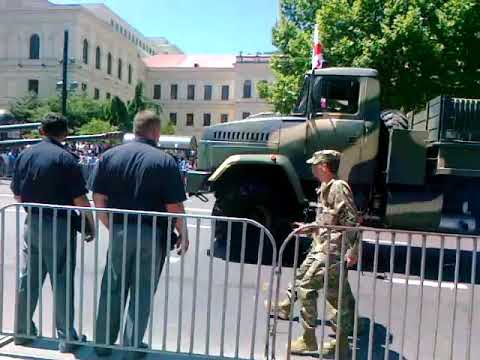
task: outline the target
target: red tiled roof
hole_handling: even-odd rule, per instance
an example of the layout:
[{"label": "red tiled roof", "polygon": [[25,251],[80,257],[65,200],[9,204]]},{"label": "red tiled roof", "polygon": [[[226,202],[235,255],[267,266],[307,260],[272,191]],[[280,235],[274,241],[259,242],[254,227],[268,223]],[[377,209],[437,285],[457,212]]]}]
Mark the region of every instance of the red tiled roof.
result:
[{"label": "red tiled roof", "polygon": [[161,54],[145,58],[143,60],[146,66],[152,68],[194,68],[196,63],[199,68],[233,68],[236,61],[236,55],[196,55],[174,54]]}]

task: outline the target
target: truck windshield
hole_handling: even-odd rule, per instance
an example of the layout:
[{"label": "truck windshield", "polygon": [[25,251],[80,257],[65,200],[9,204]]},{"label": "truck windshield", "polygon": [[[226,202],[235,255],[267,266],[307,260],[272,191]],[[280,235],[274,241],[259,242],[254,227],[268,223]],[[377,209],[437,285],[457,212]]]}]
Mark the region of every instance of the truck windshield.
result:
[{"label": "truck windshield", "polygon": [[359,82],[355,79],[329,76],[329,77],[323,76],[325,77],[317,77],[314,84],[312,97],[313,109],[314,113],[330,112],[337,113],[355,114],[358,110],[359,88]]},{"label": "truck windshield", "polygon": [[306,114],[307,110],[308,97],[308,93],[310,81],[310,77],[306,76],[301,90],[300,95],[297,100],[297,102],[293,111],[294,114],[302,114],[302,115]]}]

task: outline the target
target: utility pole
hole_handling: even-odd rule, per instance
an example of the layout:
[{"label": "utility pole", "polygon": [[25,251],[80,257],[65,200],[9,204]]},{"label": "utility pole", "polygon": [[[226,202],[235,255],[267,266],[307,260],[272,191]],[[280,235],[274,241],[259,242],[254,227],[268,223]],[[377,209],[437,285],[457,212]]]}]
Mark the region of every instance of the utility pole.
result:
[{"label": "utility pole", "polygon": [[67,78],[68,56],[68,41],[69,35],[68,30],[65,30],[64,35],[64,41],[63,62],[63,66],[62,87],[62,113],[65,117],[67,110]]}]

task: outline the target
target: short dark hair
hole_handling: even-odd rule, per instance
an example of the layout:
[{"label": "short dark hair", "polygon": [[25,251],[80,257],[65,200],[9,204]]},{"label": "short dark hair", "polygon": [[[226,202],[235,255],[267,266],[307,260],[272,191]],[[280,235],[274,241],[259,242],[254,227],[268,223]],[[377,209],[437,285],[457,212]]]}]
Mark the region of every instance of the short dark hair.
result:
[{"label": "short dark hair", "polygon": [[159,116],[151,111],[147,110],[143,111],[137,113],[134,119],[133,129],[135,135],[139,135],[141,136],[145,135],[154,129],[161,128],[161,120]]},{"label": "short dark hair", "polygon": [[56,113],[48,113],[41,121],[41,127],[45,135],[49,136],[58,137],[65,136],[68,134],[67,119],[63,115]]}]

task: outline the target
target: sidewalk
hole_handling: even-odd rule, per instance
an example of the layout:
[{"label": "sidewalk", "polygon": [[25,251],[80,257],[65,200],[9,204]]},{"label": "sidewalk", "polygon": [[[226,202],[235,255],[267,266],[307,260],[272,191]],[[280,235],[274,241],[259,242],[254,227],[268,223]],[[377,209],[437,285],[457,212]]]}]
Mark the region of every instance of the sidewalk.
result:
[{"label": "sidewalk", "polygon": [[[87,360],[93,360],[97,359],[102,360],[120,360],[125,358],[125,351],[114,350],[111,356],[105,357],[97,357],[94,352],[93,347],[88,346],[82,346],[74,354],[63,354],[57,351],[57,343],[53,341],[43,340],[37,340],[31,343],[28,347],[24,346],[15,346],[12,337],[0,336],[0,360],[12,360],[16,359],[31,360],[72,360],[76,359]],[[148,354],[142,359],[149,360],[175,360],[184,359],[189,356],[178,354]],[[207,359],[206,357],[200,356],[193,356],[198,359]]]}]

